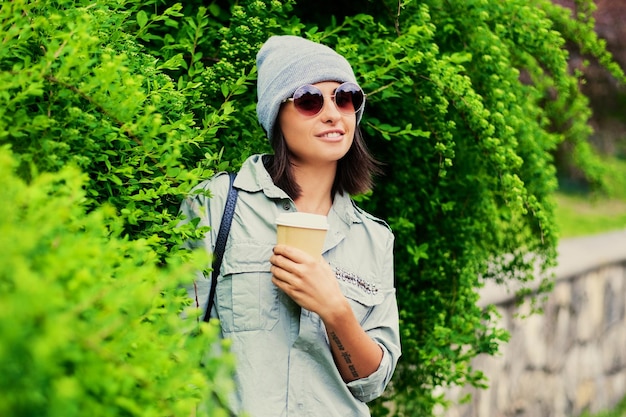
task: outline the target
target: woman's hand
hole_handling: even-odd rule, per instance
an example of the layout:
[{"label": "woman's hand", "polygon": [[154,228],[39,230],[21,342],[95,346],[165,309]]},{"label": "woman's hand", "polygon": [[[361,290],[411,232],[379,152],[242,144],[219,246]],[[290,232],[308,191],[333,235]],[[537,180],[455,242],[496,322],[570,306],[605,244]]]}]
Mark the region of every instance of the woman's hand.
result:
[{"label": "woman's hand", "polygon": [[318,314],[325,325],[335,363],[343,379],[347,382],[368,376],[376,371],[382,359],[383,353],[381,347],[368,336],[357,321],[347,300],[342,293],[334,273],[328,264],[321,256],[316,259],[296,248],[284,245],[277,245],[270,259],[272,276],[272,282],[303,308]]},{"label": "woman's hand", "polygon": [[271,264],[272,282],[299,305],[307,310],[317,313],[323,320],[337,308],[349,305],[342,293],[334,273],[329,265],[321,256],[315,258],[295,247],[284,245],[276,245],[270,260]]}]

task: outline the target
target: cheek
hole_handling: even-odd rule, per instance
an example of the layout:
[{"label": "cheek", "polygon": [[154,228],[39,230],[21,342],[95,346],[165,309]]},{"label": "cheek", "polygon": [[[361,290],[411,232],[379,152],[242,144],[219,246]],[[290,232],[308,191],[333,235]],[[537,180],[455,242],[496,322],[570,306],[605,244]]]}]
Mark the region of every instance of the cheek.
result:
[{"label": "cheek", "polygon": [[307,141],[302,139],[304,139],[309,137],[312,133],[312,125],[311,121],[303,120],[301,114],[300,116],[294,108],[284,108],[278,116],[277,122],[282,132],[285,142],[290,149],[301,146]]},{"label": "cheek", "polygon": [[290,139],[298,134],[299,130],[301,129],[300,124],[296,123],[295,117],[292,113],[289,108],[283,108],[279,113],[277,123],[282,132],[285,139]]}]

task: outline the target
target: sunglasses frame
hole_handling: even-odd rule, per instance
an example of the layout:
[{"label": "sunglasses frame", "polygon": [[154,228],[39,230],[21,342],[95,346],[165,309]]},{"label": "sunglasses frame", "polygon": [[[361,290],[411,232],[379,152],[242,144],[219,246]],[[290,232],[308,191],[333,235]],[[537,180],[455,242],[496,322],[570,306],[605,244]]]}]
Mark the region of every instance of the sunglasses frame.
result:
[{"label": "sunglasses frame", "polygon": [[[311,84],[306,84],[297,88],[291,97],[286,98],[282,103],[290,101],[294,103],[294,106],[299,113],[307,117],[313,117],[318,115],[323,109],[326,98],[319,88]],[[344,82],[337,87],[331,97],[331,99],[338,111],[344,114],[349,115],[356,114],[364,108],[366,99],[366,95],[358,84],[351,82]],[[316,113],[309,114],[306,110],[304,110],[297,105],[295,97],[299,90],[304,88],[311,88],[313,92],[317,91],[322,99],[321,105],[319,109]],[[360,91],[362,97],[362,101],[359,107],[349,111],[345,111],[342,107],[338,106],[336,102],[336,92],[345,86],[355,86],[358,90],[354,91],[347,91],[353,96],[358,91]],[[311,94],[311,91],[307,92]]]}]

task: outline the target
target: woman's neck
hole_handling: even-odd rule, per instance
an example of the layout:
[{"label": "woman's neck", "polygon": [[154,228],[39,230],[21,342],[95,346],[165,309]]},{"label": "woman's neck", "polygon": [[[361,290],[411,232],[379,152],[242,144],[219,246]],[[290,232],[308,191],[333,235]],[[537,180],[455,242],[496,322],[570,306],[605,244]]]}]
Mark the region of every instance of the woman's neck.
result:
[{"label": "woman's neck", "polygon": [[333,199],[332,190],[335,178],[336,170],[336,164],[331,167],[293,166],[295,178],[301,190],[301,194],[295,201],[298,211],[323,215],[327,215],[331,208]]}]

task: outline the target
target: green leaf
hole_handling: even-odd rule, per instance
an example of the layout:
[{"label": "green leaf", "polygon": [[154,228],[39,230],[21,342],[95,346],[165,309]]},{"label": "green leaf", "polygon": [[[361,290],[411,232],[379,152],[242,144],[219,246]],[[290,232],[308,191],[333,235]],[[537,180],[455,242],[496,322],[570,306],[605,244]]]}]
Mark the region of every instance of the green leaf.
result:
[{"label": "green leaf", "polygon": [[146,25],[148,21],[148,17],[145,11],[141,10],[137,13],[136,19],[138,24],[140,28],[144,28]]}]

